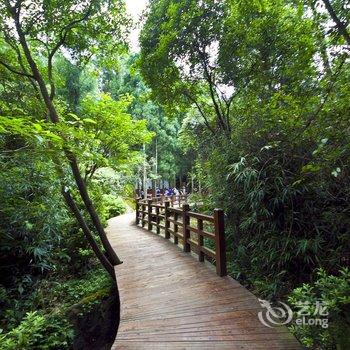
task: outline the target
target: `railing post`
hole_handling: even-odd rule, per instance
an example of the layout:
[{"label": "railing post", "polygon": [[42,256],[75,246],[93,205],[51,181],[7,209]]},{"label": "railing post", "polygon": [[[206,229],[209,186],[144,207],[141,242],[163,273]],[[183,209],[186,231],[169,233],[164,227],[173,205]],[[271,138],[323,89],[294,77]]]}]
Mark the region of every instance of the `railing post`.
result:
[{"label": "railing post", "polygon": [[139,201],[138,203],[139,198],[136,198],[136,225],[140,224],[139,223]]},{"label": "railing post", "polygon": [[165,238],[168,239],[170,238],[170,234],[168,230],[170,226],[170,220],[169,222],[168,218],[170,215],[169,209],[170,205],[170,203],[169,201],[165,201],[164,203],[165,209],[164,213],[165,221],[165,225],[164,223],[165,229]]},{"label": "railing post", "polygon": [[148,226],[148,230],[151,231],[152,231],[152,199],[148,199]]},{"label": "railing post", "polygon": [[190,244],[187,242],[189,238],[190,234],[188,227],[190,223],[190,219],[187,213],[189,210],[190,209],[188,204],[184,204],[182,207],[183,225],[183,251],[186,252],[190,252]]},{"label": "railing post", "polygon": [[[174,219],[177,223],[179,216],[179,215],[176,211],[176,213],[174,213]],[[177,246],[178,242],[178,236],[177,238],[176,234],[174,234],[174,244],[176,244]],[[176,224],[174,224],[174,232],[177,233],[178,233],[178,225]]]},{"label": "railing post", "polygon": [[143,203],[145,202],[141,203],[142,214],[141,217],[142,221],[141,222],[143,228],[145,225],[145,215],[146,205]]},{"label": "railing post", "polygon": [[214,209],[214,215],[215,237],[215,241],[216,263],[216,271],[218,275],[222,277],[227,275],[226,258],[226,250],[225,233],[224,214],[223,210],[219,209]]}]

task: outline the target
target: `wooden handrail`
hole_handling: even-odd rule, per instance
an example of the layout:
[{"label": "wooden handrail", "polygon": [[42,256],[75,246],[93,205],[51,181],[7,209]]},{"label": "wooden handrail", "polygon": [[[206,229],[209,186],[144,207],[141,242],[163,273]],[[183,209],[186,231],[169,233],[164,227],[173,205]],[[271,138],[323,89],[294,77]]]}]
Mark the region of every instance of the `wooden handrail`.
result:
[{"label": "wooden handrail", "polygon": [[[182,240],[184,252],[191,252],[191,250],[197,253],[200,262],[204,262],[205,257],[215,260],[217,274],[221,276],[227,275],[226,258],[225,226],[224,221],[224,212],[220,209],[215,209],[213,215],[207,215],[190,211],[190,207],[187,203],[183,204],[181,208],[176,208],[172,206],[173,200],[166,200],[159,204],[154,204],[154,198],[146,199],[136,198],[136,224],[141,224],[143,228],[147,223],[147,230],[152,231],[154,226],[158,235],[163,229],[165,238],[169,240],[172,235],[174,239],[174,244],[178,244],[178,239]],[[215,247],[215,251],[205,246],[205,239],[209,239]],[[209,225],[213,228],[213,232],[209,232],[204,228]],[[195,221],[197,227],[192,226]]]},{"label": "wooden handrail", "polygon": [[155,206],[158,203],[164,204],[165,201],[170,201],[171,205],[172,206],[176,205],[181,206],[181,204],[186,203],[188,198],[188,195],[175,195],[169,196],[165,195],[153,196],[149,194],[148,193],[147,198],[139,197],[134,198],[140,202],[144,203],[148,203],[146,202],[151,199]]}]

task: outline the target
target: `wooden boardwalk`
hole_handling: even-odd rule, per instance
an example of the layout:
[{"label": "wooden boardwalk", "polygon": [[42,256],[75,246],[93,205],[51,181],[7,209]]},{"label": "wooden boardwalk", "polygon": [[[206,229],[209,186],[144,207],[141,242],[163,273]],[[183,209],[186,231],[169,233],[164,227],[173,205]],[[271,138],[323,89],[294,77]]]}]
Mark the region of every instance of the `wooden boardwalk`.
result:
[{"label": "wooden boardwalk", "polygon": [[302,349],[294,337],[284,327],[268,328],[260,323],[257,316],[260,307],[256,297],[230,277],[219,277],[213,268],[207,264],[200,263],[189,254],[183,253],[177,246],[157,235],[134,225],[135,214],[128,214],[109,220],[108,236],[113,246],[123,260],[123,264],[115,268],[120,292],[121,304],[121,320],[118,334],[112,349],[221,349],[225,350]]}]

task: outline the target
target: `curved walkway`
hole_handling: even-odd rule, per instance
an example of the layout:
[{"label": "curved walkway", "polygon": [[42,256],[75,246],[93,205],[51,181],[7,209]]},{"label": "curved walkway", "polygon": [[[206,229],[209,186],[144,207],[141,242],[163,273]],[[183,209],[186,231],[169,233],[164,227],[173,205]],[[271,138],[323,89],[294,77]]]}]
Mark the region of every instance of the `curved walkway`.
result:
[{"label": "curved walkway", "polygon": [[124,262],[115,268],[120,292],[121,304],[121,320],[118,334],[112,349],[221,349],[225,350],[302,349],[297,341],[284,327],[267,328],[258,321],[257,313],[260,309],[256,297],[230,277],[218,277],[212,267],[198,262],[189,254],[184,253],[175,245],[159,236],[134,225],[134,214],[130,213],[109,220],[108,234],[110,241]]}]

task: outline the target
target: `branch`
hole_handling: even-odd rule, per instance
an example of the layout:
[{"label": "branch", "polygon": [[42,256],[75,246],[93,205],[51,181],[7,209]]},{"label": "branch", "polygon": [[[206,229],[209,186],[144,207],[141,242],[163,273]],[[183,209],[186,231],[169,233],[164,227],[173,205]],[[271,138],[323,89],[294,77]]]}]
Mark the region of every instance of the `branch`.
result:
[{"label": "branch", "polygon": [[215,112],[216,112],[219,122],[224,130],[226,129],[219,106],[217,103],[213,87],[213,83],[211,77],[212,77],[208,70],[207,66],[205,62],[203,62],[203,66],[207,82],[208,82],[209,86],[209,90],[212,101],[214,105]]},{"label": "branch", "polygon": [[28,73],[20,71],[17,70],[0,59],[0,64],[2,65],[6,68],[13,73],[17,74],[18,75],[26,77],[31,79],[35,79],[36,78],[32,75]]},{"label": "branch", "polygon": [[55,54],[59,49],[65,42],[68,34],[70,30],[74,28],[74,26],[86,20],[89,16],[91,12],[92,4],[91,2],[86,13],[80,18],[70,22],[66,26],[61,29],[59,37],[60,37],[59,41],[58,41],[49,54],[48,59],[48,77],[50,84],[50,98],[52,101],[55,95],[55,86],[53,81],[52,68],[52,61]]},{"label": "branch", "polygon": [[348,45],[350,45],[350,36],[348,32],[347,31],[345,24],[341,22],[341,21],[335,12],[332,6],[329,1],[330,0],[322,0],[325,5],[326,8],[333,21],[336,23],[336,27],[337,27],[340,33],[344,38]]},{"label": "branch", "polygon": [[95,163],[94,163],[90,166],[92,167],[86,167],[85,172],[84,178],[84,182],[87,183],[89,179],[90,181],[91,179],[98,168],[97,164]]},{"label": "branch", "polygon": [[304,128],[303,129],[302,133],[307,129],[319,114],[328,100],[331,93],[339,75],[340,75],[343,66],[346,60],[345,56],[344,54],[343,58],[336,71],[331,78],[332,78],[328,87],[323,97],[323,100],[319,106],[313,114],[309,117],[307,122]]},{"label": "branch", "polygon": [[5,2],[7,9],[11,15],[14,22],[19,42],[23,50],[24,55],[31,70],[33,77],[36,81],[38,85],[44,102],[48,110],[51,121],[55,123],[59,121],[58,113],[57,112],[49,97],[49,94],[46,85],[42,76],[33,58],[27,42],[26,37],[22,29],[20,21],[20,2],[18,7],[12,7],[9,0],[5,0]]},{"label": "branch", "polygon": [[186,90],[184,93],[184,94],[187,98],[195,104],[197,108],[204,120],[205,124],[211,133],[215,136],[216,136],[215,130],[211,127],[207,118],[204,113],[204,112],[198,102],[192,97],[190,95]]},{"label": "branch", "polygon": [[24,149],[28,149],[29,147],[29,145],[26,145],[17,149],[3,150],[0,151],[1,154],[6,153],[12,153],[24,150]]},{"label": "branch", "polygon": [[[5,40],[8,45],[16,52],[18,61],[22,70],[23,73],[31,75],[27,72],[27,71],[25,66],[23,62],[22,56],[20,50],[16,44],[17,43],[12,42],[11,38],[9,37],[7,33],[5,33]],[[37,85],[36,86],[35,80],[33,75],[33,78],[29,78],[29,81],[37,95],[40,101],[40,96]]]},{"label": "branch", "polygon": [[219,102],[217,102],[221,112],[221,115],[224,116],[225,114],[225,110],[222,106],[221,101],[225,101],[224,93],[221,90],[216,82],[215,73],[215,68],[209,67],[211,69],[212,73],[210,73],[211,83],[213,87],[213,90],[214,96],[215,94],[218,101]]},{"label": "branch", "polygon": [[[234,99],[240,92],[241,91],[239,91],[234,94],[228,99],[227,100],[224,94],[215,82],[213,82],[213,84],[216,90],[217,90],[220,92],[221,96],[217,93],[216,94],[219,101],[221,112],[224,119],[225,117],[226,122],[227,130],[230,135],[231,132],[231,126],[229,117],[230,111],[230,107]],[[225,109],[224,107],[221,107],[221,101],[223,101],[225,105]]]},{"label": "branch", "polygon": [[86,13],[80,18],[70,22],[66,26],[61,29],[59,37],[61,38],[59,40],[53,48],[49,55],[49,58],[53,59],[52,58],[57,51],[65,42],[67,36],[70,30],[74,28],[75,25],[82,22],[88,18],[91,12],[92,3],[90,3],[89,7]]},{"label": "branch", "polygon": [[[209,86],[209,90],[210,94],[219,123],[219,125],[225,133],[229,136],[230,132],[227,124],[224,119],[220,104],[216,101],[215,94],[218,94],[217,93],[213,87],[215,85],[212,79],[212,74],[209,72],[207,63],[205,55],[205,48],[204,51],[198,48],[199,54],[201,57],[201,63],[204,70],[204,77],[207,82]],[[219,100],[220,102],[220,97]]]}]

